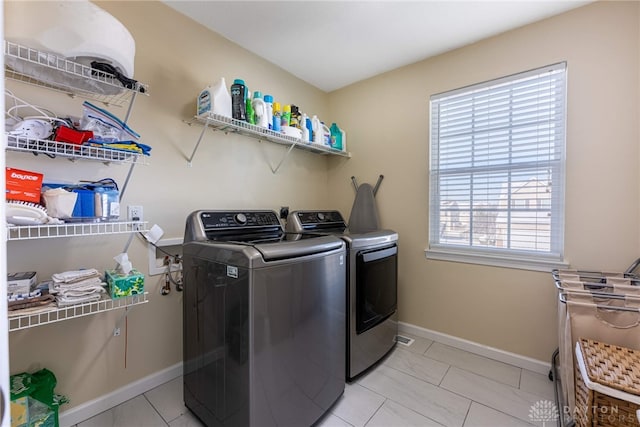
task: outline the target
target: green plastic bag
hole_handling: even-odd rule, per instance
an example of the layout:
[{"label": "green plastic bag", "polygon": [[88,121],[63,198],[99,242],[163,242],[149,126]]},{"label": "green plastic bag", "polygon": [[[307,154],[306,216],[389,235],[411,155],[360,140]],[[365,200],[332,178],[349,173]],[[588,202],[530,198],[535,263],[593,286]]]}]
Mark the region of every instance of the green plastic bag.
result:
[{"label": "green plastic bag", "polygon": [[32,374],[26,373],[15,374],[10,377],[11,415],[11,426],[40,427],[59,427],[58,415],[59,411],[59,406],[69,401],[65,396],[59,395],[54,392],[57,381],[53,372],[43,369]]}]

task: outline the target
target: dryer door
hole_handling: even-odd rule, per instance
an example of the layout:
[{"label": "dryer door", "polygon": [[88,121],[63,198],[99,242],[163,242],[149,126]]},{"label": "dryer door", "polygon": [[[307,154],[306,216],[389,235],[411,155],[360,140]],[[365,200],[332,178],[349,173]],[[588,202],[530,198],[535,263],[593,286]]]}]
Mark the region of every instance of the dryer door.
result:
[{"label": "dryer door", "polygon": [[356,333],[360,334],[379,324],[395,312],[397,307],[397,246],[358,252],[356,256]]}]

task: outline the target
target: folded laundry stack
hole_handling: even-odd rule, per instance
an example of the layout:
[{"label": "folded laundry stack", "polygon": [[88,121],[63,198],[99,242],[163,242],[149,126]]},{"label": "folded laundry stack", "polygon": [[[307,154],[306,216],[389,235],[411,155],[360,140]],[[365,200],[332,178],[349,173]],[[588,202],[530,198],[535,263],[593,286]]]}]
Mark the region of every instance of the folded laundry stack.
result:
[{"label": "folded laundry stack", "polygon": [[47,289],[37,289],[26,294],[14,294],[8,295],[8,313],[9,317],[31,314],[35,314],[55,309],[55,297],[49,293]]},{"label": "folded laundry stack", "polygon": [[106,292],[105,288],[106,284],[102,279],[102,275],[95,269],[84,269],[53,274],[52,277],[53,282],[51,288],[51,293],[55,294],[58,306],[62,307],[82,303],[97,301],[101,299]]}]

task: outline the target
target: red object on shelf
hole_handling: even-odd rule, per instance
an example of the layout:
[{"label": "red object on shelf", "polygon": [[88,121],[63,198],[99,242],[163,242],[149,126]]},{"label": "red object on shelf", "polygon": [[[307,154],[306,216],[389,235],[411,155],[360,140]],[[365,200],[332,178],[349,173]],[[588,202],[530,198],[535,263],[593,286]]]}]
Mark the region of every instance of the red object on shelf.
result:
[{"label": "red object on shelf", "polygon": [[64,126],[60,126],[55,130],[54,140],[60,142],[75,144],[79,145],[91,139],[94,135],[92,131],[80,131]]},{"label": "red object on shelf", "polygon": [[39,203],[43,178],[43,174],[40,173],[12,168],[6,167],[6,199],[26,201],[28,202]]}]

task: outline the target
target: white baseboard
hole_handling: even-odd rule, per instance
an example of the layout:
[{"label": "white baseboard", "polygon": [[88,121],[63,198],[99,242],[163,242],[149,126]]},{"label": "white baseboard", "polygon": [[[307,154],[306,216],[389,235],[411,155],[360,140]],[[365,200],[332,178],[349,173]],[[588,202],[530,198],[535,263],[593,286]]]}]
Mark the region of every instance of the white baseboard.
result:
[{"label": "white baseboard", "polygon": [[95,399],[72,408],[59,414],[59,423],[61,427],[69,427],[79,423],[135,397],[182,375],[183,371],[183,363],[181,362],[143,378]]},{"label": "white baseboard", "polygon": [[502,350],[439,332],[420,327],[404,322],[399,322],[399,333],[406,332],[421,337],[425,338],[479,355],[545,375],[549,373],[551,366],[550,362],[546,362]]}]

